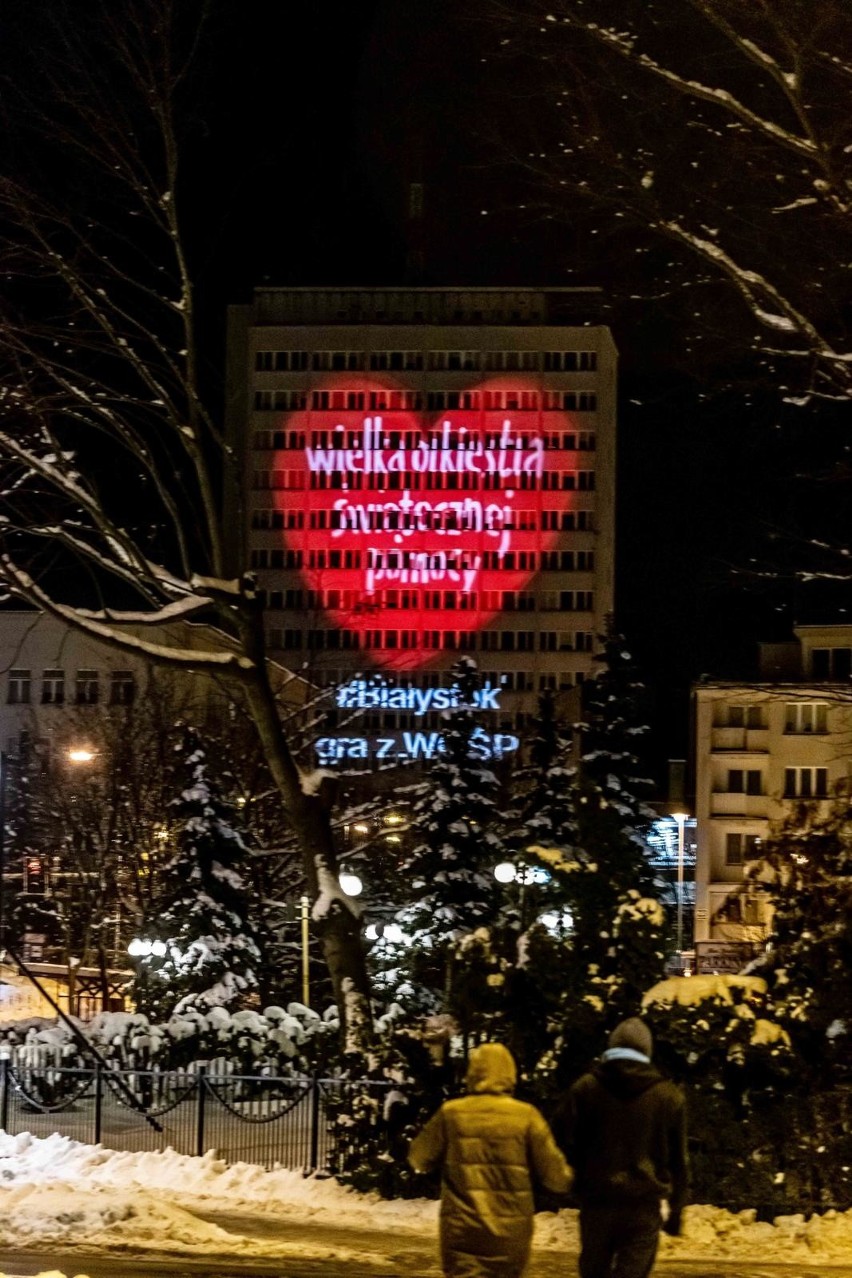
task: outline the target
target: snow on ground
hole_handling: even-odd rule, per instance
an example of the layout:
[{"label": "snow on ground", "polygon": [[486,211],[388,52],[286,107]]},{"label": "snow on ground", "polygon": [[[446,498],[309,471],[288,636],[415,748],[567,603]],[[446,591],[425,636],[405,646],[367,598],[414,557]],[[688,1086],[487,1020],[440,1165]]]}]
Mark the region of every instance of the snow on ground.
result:
[{"label": "snow on ground", "polygon": [[[268,1172],[252,1164],[227,1165],[212,1153],[198,1159],[174,1153],[127,1153],[81,1144],[56,1134],[43,1140],[24,1133],[13,1137],[0,1132],[0,1245],[5,1248],[59,1246],[66,1251],[81,1249],[81,1239],[87,1251],[158,1251],[185,1255],[269,1258],[308,1257],[383,1264],[404,1237],[435,1238],[438,1204],[427,1200],[383,1201],[373,1195],[359,1195],[329,1179],[283,1170]],[[708,1206],[688,1207],[683,1238],[662,1238],[662,1259],[764,1261],[770,1256],[810,1265],[847,1260],[852,1253],[852,1211],[826,1214],[807,1221],[801,1216],[780,1217],[773,1224],[756,1222],[753,1210],[734,1214]],[[576,1212],[537,1216],[537,1246],[577,1254]],[[215,1216],[217,1211],[273,1218],[282,1226],[279,1239],[253,1238],[230,1232],[199,1217],[198,1212]],[[363,1231],[364,1248],[328,1242],[323,1226]],[[300,1240],[287,1241],[287,1223],[301,1228]],[[305,1241],[305,1224],[316,1227],[316,1236]]]}]

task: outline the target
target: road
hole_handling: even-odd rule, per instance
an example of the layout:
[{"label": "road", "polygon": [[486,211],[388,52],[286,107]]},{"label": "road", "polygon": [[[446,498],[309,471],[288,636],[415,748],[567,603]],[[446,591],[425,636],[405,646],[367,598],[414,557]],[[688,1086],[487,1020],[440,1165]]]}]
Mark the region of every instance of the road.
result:
[{"label": "road", "polygon": [[[403,1278],[439,1278],[439,1271],[434,1263],[424,1268],[369,1268],[325,1260],[302,1260],[298,1262],[240,1261],[210,1257],[197,1261],[159,1256],[155,1259],[136,1256],[89,1257],[79,1252],[68,1254],[32,1251],[11,1253],[0,1250],[0,1274],[5,1278],[30,1278],[42,1272],[61,1273],[69,1276],[84,1274],[89,1278]],[[852,1266],[759,1264],[720,1261],[716,1262],[662,1262],[654,1269],[654,1278],[852,1278]],[[533,1263],[529,1278],[576,1278],[576,1258],[552,1254]]]},{"label": "road", "polygon": [[[295,1249],[298,1256],[284,1260],[242,1259],[210,1255],[191,1259],[170,1254],[113,1253],[96,1255],[81,1249],[72,1252],[27,1250],[11,1252],[0,1249],[0,1274],[10,1278],[27,1278],[45,1271],[61,1272],[70,1278],[84,1273],[89,1278],[403,1278],[440,1278],[433,1239],[404,1233],[393,1237],[366,1229],[293,1222],[256,1214],[217,1212],[204,1216],[228,1231],[271,1243],[277,1242]],[[654,1272],[656,1278],[852,1278],[852,1264],[794,1264],[772,1263],[772,1257],[762,1262],[660,1260]],[[548,1249],[535,1253],[528,1278],[576,1278],[576,1256]],[[345,1249],[345,1260],[333,1255]]]}]

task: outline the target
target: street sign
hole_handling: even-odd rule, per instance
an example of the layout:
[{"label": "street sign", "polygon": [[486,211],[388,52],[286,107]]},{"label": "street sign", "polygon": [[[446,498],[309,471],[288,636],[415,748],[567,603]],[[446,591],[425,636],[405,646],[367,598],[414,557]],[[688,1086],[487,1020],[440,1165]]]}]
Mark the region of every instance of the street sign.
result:
[{"label": "street sign", "polygon": [[741,972],[754,956],[754,946],[748,942],[718,941],[697,941],[695,945],[696,963],[695,969],[697,974],[736,974]]}]

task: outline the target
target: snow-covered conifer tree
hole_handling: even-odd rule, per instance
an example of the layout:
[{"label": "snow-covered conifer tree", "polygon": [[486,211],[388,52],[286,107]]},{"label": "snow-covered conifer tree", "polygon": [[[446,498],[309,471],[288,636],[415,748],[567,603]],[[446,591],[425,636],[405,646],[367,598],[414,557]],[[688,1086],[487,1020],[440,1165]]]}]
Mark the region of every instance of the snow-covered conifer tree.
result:
[{"label": "snow-covered conifer tree", "polygon": [[431,981],[437,992],[452,985],[448,973],[453,946],[466,935],[493,922],[499,907],[501,894],[493,874],[494,866],[506,856],[499,832],[499,782],[485,759],[485,735],[477,724],[474,696],[479,681],[475,663],[469,658],[462,658],[453,669],[458,692],[458,706],[444,712],[441,752],[433,763],[413,810],[414,847],[403,869],[410,883],[411,901],[397,917],[405,933],[414,941],[412,948],[431,971]]},{"label": "snow-covered conifer tree", "polygon": [[139,1009],[154,1019],[165,1019],[173,1012],[218,1007],[234,1009],[256,990],[261,958],[248,914],[248,892],[243,878],[236,867],[246,855],[245,843],[230,821],[230,814],[209,777],[204,752],[193,734],[187,734],[186,786],[174,805],[176,852],[164,875],[164,887],[159,909],[142,935],[153,944],[152,952],[141,959],[134,994]]},{"label": "snow-covered conifer tree", "polygon": [[847,1076],[852,1068],[852,812],[847,801],[839,800],[823,815],[815,805],[802,804],[761,846],[759,858],[748,869],[755,885],[766,891],[773,906],[771,944],[758,963],[758,972],[768,978],[780,1016],[798,1050],[816,1073],[828,1075],[837,1070]]}]

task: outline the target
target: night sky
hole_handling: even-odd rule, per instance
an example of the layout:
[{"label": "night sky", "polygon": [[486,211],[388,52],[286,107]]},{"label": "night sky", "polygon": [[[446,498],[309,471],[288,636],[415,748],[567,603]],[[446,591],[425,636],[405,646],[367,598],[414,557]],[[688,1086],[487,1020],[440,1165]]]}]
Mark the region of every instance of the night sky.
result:
[{"label": "night sky", "polygon": [[[795,537],[808,533],[808,508],[824,506],[825,487],[802,487],[797,472],[833,473],[838,442],[833,420],[822,424],[818,455],[810,422],[780,407],[776,396],[738,363],[734,343],[711,365],[691,369],[675,351],[677,318],[660,303],[626,300],[619,249],[593,229],[586,210],[557,223],[525,207],[519,181],[491,133],[492,104],[504,88],[484,59],[495,39],[492,31],[456,20],[459,6],[447,0],[329,0],[321,5],[222,2],[214,5],[207,99],[184,180],[195,220],[195,260],[207,325],[208,358],[214,379],[223,369],[224,307],[248,300],[254,285],[448,284],[601,285],[614,300],[609,318],[621,356],[617,593],[618,622],[637,652],[652,691],[657,758],[684,754],[687,742],[687,687],[702,672],[732,678],[753,673],[757,638],[786,638],[793,620],[844,619],[837,602],[785,580],[770,581],[753,570],[772,561],[790,566],[797,554]],[[6,12],[6,68],[37,52],[39,17],[52,3],[13,0]],[[422,244],[413,245],[405,216],[410,182],[424,182],[426,218]],[[412,280],[406,266],[412,246],[423,248],[423,274]],[[651,290],[655,259],[644,258]]]}]

